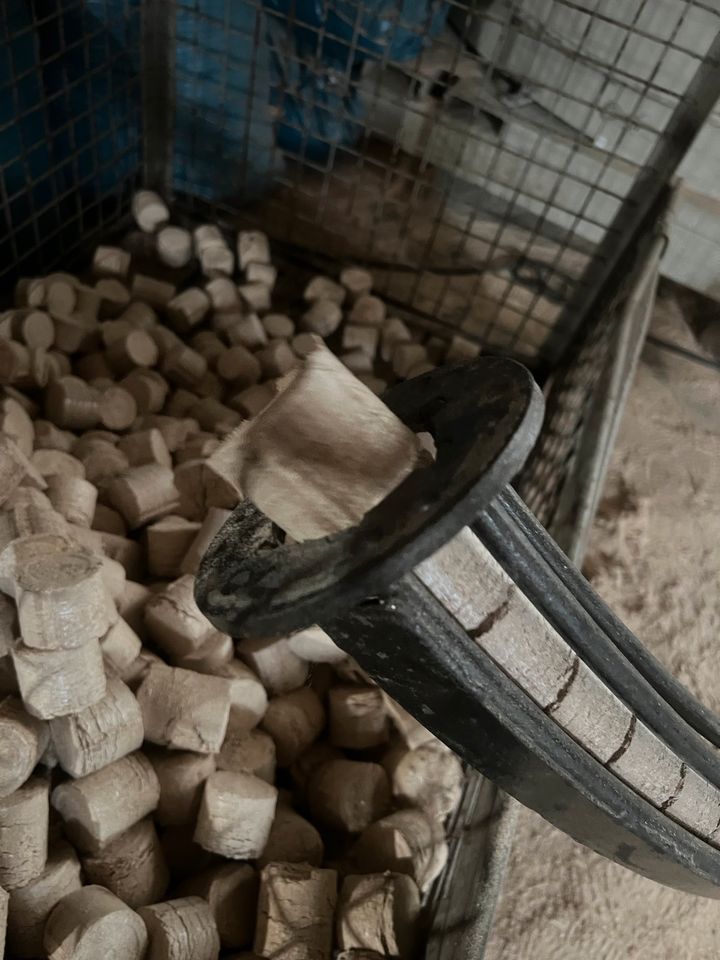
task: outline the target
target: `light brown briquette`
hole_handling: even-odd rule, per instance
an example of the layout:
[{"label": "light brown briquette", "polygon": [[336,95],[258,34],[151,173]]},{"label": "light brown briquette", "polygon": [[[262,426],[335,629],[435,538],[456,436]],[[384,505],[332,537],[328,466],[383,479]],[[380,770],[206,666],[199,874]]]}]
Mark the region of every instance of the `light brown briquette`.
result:
[{"label": "light brown briquette", "polygon": [[214,754],[202,754],[188,751],[170,750],[154,746],[147,749],[147,756],[153,766],[160,785],[160,799],[154,815],[155,821],[163,826],[177,826],[195,823],[206,779],[216,768],[216,758]]},{"label": "light brown briquette", "polygon": [[220,949],[220,940],[214,917],[208,903],[201,898],[192,896],[170,900],[140,908],[139,913],[147,929],[149,944],[146,960],[217,960]]},{"label": "light brown briquette", "polygon": [[227,730],[230,708],[230,687],[227,680],[157,663],[153,663],[136,691],[143,716],[146,740],[159,745],[205,753],[218,753]]},{"label": "light brown briquette", "polygon": [[273,694],[281,694],[289,692],[303,685],[308,675],[308,665],[291,651],[286,638],[254,639],[240,640],[237,649],[238,657],[246,663],[257,675],[267,690]]},{"label": "light brown briquette", "polygon": [[134,909],[156,902],[162,898],[168,887],[169,873],[153,821],[146,817],[116,837],[95,854],[82,856],[82,866],[86,881],[105,887],[126,904]]},{"label": "light brown briquette", "polygon": [[275,812],[277,800],[277,791],[275,787],[252,775],[227,771],[217,771],[209,776],[206,781],[195,831],[195,841],[205,849],[229,859],[254,859],[261,855],[268,838]]},{"label": "light brown briquette", "polygon": [[44,933],[44,948],[50,960],[97,960],[100,943],[106,945],[105,950],[111,945],[113,954],[126,960],[144,960],[147,948],[147,932],[140,917],[111,892],[100,886],[89,885],[65,895],[54,907],[48,918]]},{"label": "light brown briquette", "polygon": [[18,887],[22,887],[41,874],[46,865],[48,846],[49,802],[49,783],[43,776],[34,776],[9,795],[0,799],[0,886],[6,891],[11,891]]},{"label": "light brown briquette", "polygon": [[73,848],[66,841],[59,840],[51,847],[44,870],[36,877],[23,886],[15,888],[10,894],[8,909],[7,945],[13,956],[23,960],[29,960],[43,955],[43,935],[48,916],[58,902],[68,894],[81,888],[81,865]]},{"label": "light brown briquette", "polygon": [[181,896],[199,896],[208,903],[217,927],[221,945],[225,949],[246,947],[252,944],[255,926],[259,883],[259,878],[251,865],[239,863],[223,863],[210,867],[182,883],[178,891]]},{"label": "light brown briquette", "polygon": [[377,687],[338,686],[330,689],[328,696],[329,726],[330,741],[333,745],[346,749],[361,750],[375,747],[387,742],[389,735],[389,726],[382,691]]},{"label": "light brown briquette", "polygon": [[80,647],[70,649],[40,650],[28,647],[17,640],[11,652],[12,659],[21,696],[28,712],[41,719],[49,719],[79,712],[100,700],[105,694],[106,680],[100,644],[98,640],[93,640]]},{"label": "light brown briquette", "polygon": [[200,523],[171,515],[154,522],[146,528],[147,560],[148,573],[153,577],[163,578],[172,578],[180,575],[182,561],[200,529]]},{"label": "light brown briquette", "polygon": [[309,808],[314,821],[328,828],[349,833],[358,833],[389,812],[391,795],[387,775],[383,767],[375,763],[341,759],[331,760],[314,770],[307,782],[307,796]]},{"label": "light brown briquette", "polygon": [[258,866],[262,867],[273,862],[296,863],[304,863],[319,867],[324,859],[324,846],[322,838],[316,827],[286,804],[279,802],[267,842],[262,855],[258,860]]},{"label": "light brown briquette", "polygon": [[367,875],[346,877],[342,884],[338,906],[337,923],[337,939],[342,950],[363,949],[406,960],[412,956],[417,936],[417,925],[420,909],[420,897],[417,887],[411,878],[402,874],[380,873]]},{"label": "light brown briquette", "polygon": [[51,720],[50,727],[53,744],[61,766],[67,773],[76,778],[85,776],[139,749],[143,741],[143,723],[140,708],[132,692],[118,677],[108,676],[105,696],[95,704],[72,715]]},{"label": "light brown briquette", "polygon": [[135,529],[163,516],[177,511],[179,504],[179,494],[174,484],[173,471],[168,467],[160,464],[152,463],[131,468],[111,481],[107,489],[107,498],[111,506],[119,511],[131,529]]},{"label": "light brown briquette", "polygon": [[337,875],[335,871],[319,869],[306,864],[272,863],[264,867],[261,874],[257,924],[254,945],[255,954],[266,957],[282,957],[286,960],[330,960],[333,942],[333,921],[337,898]]},{"label": "light brown briquette", "polygon": [[302,687],[289,693],[271,699],[261,723],[263,729],[273,738],[276,748],[278,765],[286,767],[290,766],[317,738],[322,731],[325,721],[325,713],[322,703],[316,693],[309,687]]},{"label": "light brown briquette", "polygon": [[77,848],[86,852],[94,853],[154,810],[158,804],[160,792],[159,783],[151,764],[142,753],[136,752],[81,778],[62,783],[53,790],[51,800],[53,808],[61,815],[68,836]]},{"label": "light brown briquette", "polygon": [[240,773],[249,773],[271,784],[275,782],[276,756],[275,744],[270,735],[259,730],[246,731],[241,727],[235,730],[231,720],[225,738],[216,759],[217,759],[217,769]]},{"label": "light brown briquette", "polygon": [[0,797],[7,797],[20,787],[28,780],[48,745],[49,739],[48,724],[28,714],[20,700],[13,696],[7,696],[0,699]]}]

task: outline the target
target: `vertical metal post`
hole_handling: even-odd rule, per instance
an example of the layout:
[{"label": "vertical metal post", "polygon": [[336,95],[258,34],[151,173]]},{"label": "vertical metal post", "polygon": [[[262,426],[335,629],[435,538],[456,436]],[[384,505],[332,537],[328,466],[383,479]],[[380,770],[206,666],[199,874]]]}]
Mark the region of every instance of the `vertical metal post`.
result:
[{"label": "vertical metal post", "polygon": [[142,55],[141,59],[143,104],[143,183],[147,188],[156,190],[169,200],[172,196],[176,90],[175,85],[175,0],[142,0]]},{"label": "vertical metal post", "polygon": [[634,237],[638,228],[671,180],[701,127],[716,104],[720,93],[720,35],[718,33],[677,105],[666,127],[607,231],[575,295],[567,303],[555,330],[577,330],[581,324],[593,311],[606,283]]}]

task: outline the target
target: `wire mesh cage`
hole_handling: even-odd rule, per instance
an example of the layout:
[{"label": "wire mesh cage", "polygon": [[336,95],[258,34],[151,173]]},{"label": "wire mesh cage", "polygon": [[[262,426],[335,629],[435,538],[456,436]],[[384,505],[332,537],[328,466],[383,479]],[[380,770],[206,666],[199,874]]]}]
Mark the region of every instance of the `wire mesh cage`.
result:
[{"label": "wire mesh cage", "polygon": [[[371,268],[379,295],[429,344],[461,337],[489,352],[510,355],[529,365],[545,388],[549,411],[539,448],[520,481],[523,496],[547,527],[553,528],[563,489],[588,439],[582,435],[616,346],[616,330],[624,299],[660,220],[673,171],[720,94],[720,9],[701,0],[16,0],[3,0],[0,17],[0,288],[9,290],[17,279],[81,261],[98,241],[126,229],[132,191],[142,184],[159,189],[188,222],[212,217],[232,227],[256,223],[269,234],[286,272],[334,271],[351,262]],[[477,873],[483,871],[476,839],[493,816],[495,800],[478,780],[471,782],[453,829]],[[464,910],[477,912],[472,883],[466,883],[470,906],[449,895],[449,873],[436,890],[436,931],[456,927]],[[453,939],[437,935],[432,954],[452,953]]]},{"label": "wire mesh cage", "polygon": [[553,374],[555,400],[562,395],[560,372],[583,336],[595,336],[589,374],[566,402],[577,415],[561,419],[568,439],[544,467],[551,481],[525,491],[544,523],[551,525],[582,418],[613,340],[589,329],[600,320],[596,302],[640,228],[704,117],[717,99],[720,11],[703,0],[542,0],[476,0],[460,3],[438,0],[8,0],[0,11],[0,151],[3,222],[0,238],[0,285],[77,256],[124,221],[132,189],[142,182],[164,191],[187,216],[259,223],[289,264],[333,269],[350,260],[371,266],[380,295],[430,341],[460,334],[489,351],[511,355],[529,364],[543,383]]}]

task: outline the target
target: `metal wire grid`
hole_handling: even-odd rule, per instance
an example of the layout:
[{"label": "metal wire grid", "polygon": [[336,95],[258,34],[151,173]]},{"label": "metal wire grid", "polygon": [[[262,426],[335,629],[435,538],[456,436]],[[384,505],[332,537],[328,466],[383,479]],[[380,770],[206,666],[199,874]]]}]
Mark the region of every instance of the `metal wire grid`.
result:
[{"label": "metal wire grid", "polygon": [[0,274],[0,287],[5,287],[18,276],[47,272],[55,263],[70,263],[113,226],[126,211],[131,193],[141,174],[141,87],[139,65],[141,47],[140,0],[125,0],[111,5],[105,0],[5,0],[0,9]]},{"label": "metal wire grid", "polygon": [[[546,0],[543,22],[527,17],[530,3],[514,1],[476,9],[452,3],[452,29],[408,63],[390,64],[389,39],[382,54],[362,68],[374,78],[364,85],[365,114],[361,119],[347,107],[347,92],[359,83],[352,57],[362,48],[365,6],[358,7],[350,42],[328,28],[299,23],[294,3],[285,16],[256,6],[248,24],[231,23],[228,4],[218,3],[216,16],[195,0],[180,0],[175,9],[193,18],[197,32],[194,78],[209,65],[222,73],[225,94],[231,58],[226,49],[202,49],[203,32],[221,25],[230,47],[250,51],[256,72],[243,92],[246,121],[244,151],[269,149],[265,135],[257,140],[252,111],[267,111],[266,68],[257,58],[272,21],[313,36],[316,50],[299,54],[288,40],[281,53],[293,67],[322,74],[321,56],[324,42],[345,42],[350,50],[345,71],[332,71],[331,81],[340,93],[334,109],[312,92],[285,83],[280,91],[303,106],[360,129],[355,144],[341,144],[285,117],[281,121],[298,139],[291,156],[271,144],[274,194],[257,207],[256,217],[284,239],[330,251],[340,257],[373,261],[382,292],[411,310],[468,332],[493,349],[555,364],[582,318],[577,304],[590,300],[598,278],[611,267],[613,249],[621,247],[635,199],[627,199],[640,176],[667,177],[668,170],[651,166],[666,127],[720,26],[720,13],[704,3],[675,0],[658,20],[656,2],[604,3],[601,11],[567,0]],[[379,118],[401,107],[404,127],[417,123],[424,131],[417,153],[410,155],[397,126],[394,137]],[[472,70],[486,83],[473,102],[453,96],[454,80]],[[468,37],[479,22],[499,28],[489,56],[479,54]],[[590,98],[567,84],[576,69],[603,73]],[[188,167],[197,159],[198,138],[180,135],[174,148]],[[220,156],[218,165],[237,165],[236,191],[241,197],[250,178],[242,157]],[[614,50],[604,61],[595,55],[600,29],[616,31]],[[571,15],[584,19],[573,46],[557,36]],[[393,94],[386,83],[388,71],[406,77],[409,99]],[[640,40],[652,47],[652,62],[633,67],[631,53]],[[238,197],[231,192],[212,204],[218,214],[232,217]],[[472,178],[463,159],[474,151],[484,161],[483,175]],[[463,143],[454,160],[444,161],[433,144]],[[562,119],[569,106],[588,115],[573,128]],[[623,109],[602,97],[623,84]],[[520,65],[507,52],[520,42],[529,53]],[[418,30],[396,11],[392,29]],[[525,140],[517,144],[506,132],[515,124]],[[553,55],[563,59],[560,73],[546,66]],[[652,98],[654,112],[645,118],[640,108]],[[497,84],[517,87],[514,93],[499,94]],[[501,126],[499,132],[488,131],[488,115]],[[598,124],[612,130],[600,140]],[[567,200],[568,189],[576,190],[575,203]],[[668,78],[682,81],[674,90]],[[326,155],[317,159],[319,142]]]},{"label": "metal wire grid", "polygon": [[[587,0],[479,0],[476,5],[449,4],[448,27],[409,61],[390,63],[391,38],[401,29],[420,35],[430,27],[405,20],[398,4],[382,11],[389,19],[383,46],[357,68],[352,59],[369,44],[364,28],[370,0],[356,7],[350,36],[333,30],[331,18],[314,27],[301,17],[297,0],[282,13],[255,0],[8,0],[0,15],[0,187],[4,221],[0,242],[0,283],[68,262],[118,225],[140,176],[142,153],[144,180],[178,197],[187,214],[236,222],[239,209],[288,244],[277,247],[301,259],[319,251],[331,272],[344,259],[371,264],[380,290],[397,311],[430,338],[462,330],[490,350],[521,356],[543,377],[556,368],[653,193],[666,181],[720,89],[718,77],[720,10],[698,0]],[[531,474],[549,474],[534,486],[531,503],[548,523],[583,417],[571,416],[561,425],[562,443],[549,430]],[[569,393],[555,384],[554,407],[580,409],[590,401],[610,339],[599,329]],[[296,123],[277,106],[285,97],[332,120],[353,124],[354,142],[341,144],[306,123]],[[300,67],[340,92],[333,107],[314,90],[292,85]],[[345,71],[327,70],[321,57],[324,42],[345,44]],[[593,97],[571,81],[577,70],[594,72]],[[297,135],[293,151],[283,150],[275,137],[279,125]],[[362,89],[363,116],[348,106],[348,96]],[[482,175],[475,178],[467,154],[483,159]],[[273,72],[272,56],[283,59],[281,83]],[[438,157],[436,144],[448,141],[448,158]],[[296,49],[294,30],[302,30],[304,49]],[[430,18],[440,0],[428,0]],[[683,80],[674,91],[667,78]],[[620,84],[626,101],[614,97]]]}]

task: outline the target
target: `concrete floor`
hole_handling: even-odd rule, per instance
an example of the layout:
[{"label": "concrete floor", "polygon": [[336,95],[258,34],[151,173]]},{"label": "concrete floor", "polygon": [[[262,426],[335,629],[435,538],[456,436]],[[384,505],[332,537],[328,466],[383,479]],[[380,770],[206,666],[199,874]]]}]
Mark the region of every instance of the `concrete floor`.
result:
[{"label": "concrete floor", "polygon": [[[595,586],[660,659],[709,706],[720,711],[720,372],[646,345],[615,450],[604,497],[589,546],[586,569]],[[696,898],[659,886],[583,848],[529,811],[522,809],[506,880],[485,960],[716,960],[720,955],[720,901]],[[656,335],[701,353],[677,299],[659,300],[651,331]]]}]

